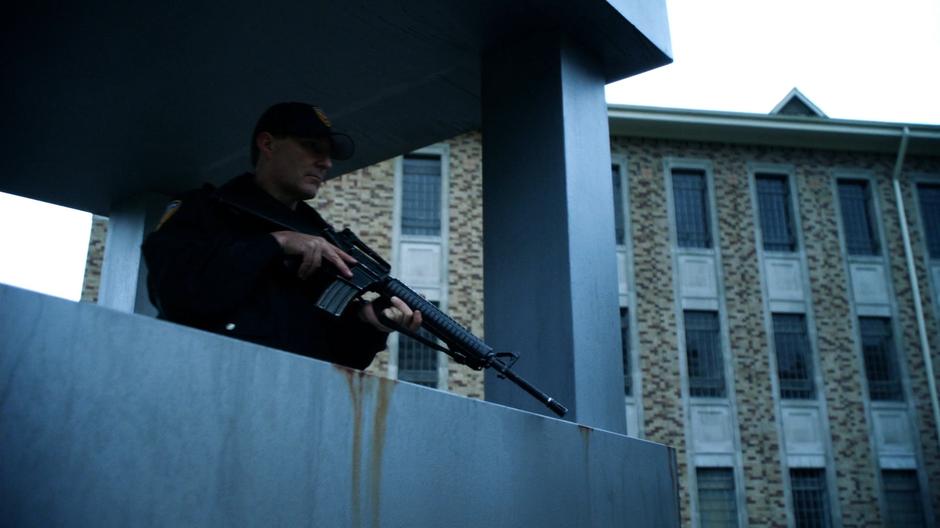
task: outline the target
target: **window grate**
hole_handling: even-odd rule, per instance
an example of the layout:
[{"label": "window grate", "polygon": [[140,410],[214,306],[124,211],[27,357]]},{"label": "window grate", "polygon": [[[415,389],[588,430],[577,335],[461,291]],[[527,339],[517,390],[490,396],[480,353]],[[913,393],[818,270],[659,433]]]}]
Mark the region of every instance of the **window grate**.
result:
[{"label": "window grate", "polygon": [[686,350],[688,369],[690,395],[698,397],[724,397],[726,393],[723,369],[723,362],[720,339],[718,316],[717,312],[699,311],[685,311],[684,315],[686,340]]},{"label": "window grate", "polygon": [[897,358],[892,335],[890,320],[885,318],[871,317],[860,317],[859,322],[866,375],[868,382],[870,400],[903,401],[903,396],[898,367]]},{"label": "window grate", "polygon": [[408,235],[422,235],[439,236],[441,232],[441,159],[437,156],[412,156],[403,158],[403,176],[401,225],[402,233]]},{"label": "window grate", "polygon": [[[434,388],[438,387],[438,352],[424,344],[404,334],[398,334],[398,379],[404,381]],[[436,338],[422,327],[417,334],[435,343]],[[437,302],[431,303],[438,307]]]},{"label": "window grate", "polygon": [[436,388],[438,383],[437,351],[405,335],[400,335],[398,349],[398,376],[399,380]]},{"label": "window grate", "polygon": [[734,474],[731,468],[701,468],[696,468],[696,476],[698,496],[698,508],[701,528],[738,527],[738,519],[735,492]]},{"label": "window grate", "polygon": [[796,248],[796,242],[793,230],[790,207],[790,195],[787,177],[783,175],[759,174],[756,177],[760,223],[764,250],[770,251],[793,252]]},{"label": "window grate", "polygon": [[795,523],[796,528],[829,528],[831,524],[826,486],[825,469],[791,469],[790,473]]},{"label": "window grate", "polygon": [[861,180],[841,180],[837,183],[847,250],[850,255],[878,255],[880,251],[878,245],[878,240],[875,234],[872,214],[871,197],[868,182]]},{"label": "window grate", "polygon": [[801,314],[772,314],[775,347],[776,351],[777,369],[780,391],[780,397],[786,399],[814,399],[815,395],[811,359],[811,349],[807,335],[805,317]]},{"label": "window grate", "polygon": [[920,200],[920,206],[928,251],[929,255],[932,259],[940,259],[940,185],[934,184],[920,184],[918,187],[918,193]]},{"label": "window grate", "polygon": [[632,396],[632,371],[630,357],[630,342],[629,319],[629,311],[625,308],[620,308],[620,322],[622,342],[622,346],[623,368],[625,395]]},{"label": "window grate", "polygon": [[706,177],[704,171],[696,170],[673,170],[672,174],[673,190],[675,205],[675,218],[677,237],[678,247],[707,248],[712,247],[708,210]]},{"label": "window grate", "polygon": [[615,237],[617,245],[624,245],[626,236],[625,229],[625,210],[623,196],[623,187],[619,167],[618,165],[612,165],[612,177],[615,219]]},{"label": "window grate", "polygon": [[882,474],[886,507],[886,526],[895,527],[911,527],[924,528],[926,524],[916,470],[883,470]]}]

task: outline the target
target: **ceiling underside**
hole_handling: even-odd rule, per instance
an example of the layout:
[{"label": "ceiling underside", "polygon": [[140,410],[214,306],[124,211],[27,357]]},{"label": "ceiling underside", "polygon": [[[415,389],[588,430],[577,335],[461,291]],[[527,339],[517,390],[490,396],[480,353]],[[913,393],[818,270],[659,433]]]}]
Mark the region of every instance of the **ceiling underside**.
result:
[{"label": "ceiling underside", "polygon": [[482,58],[532,33],[563,31],[597,55],[609,83],[671,61],[664,0],[433,1],[423,0],[236,2],[163,3],[87,2],[73,4],[23,3],[3,19],[2,54],[6,82],[2,88],[4,152],[0,162],[0,190],[107,215],[110,204],[142,192],[172,192],[199,185],[203,181],[221,182],[249,168],[248,149],[253,121],[270,103],[299,99],[323,106],[337,128],[356,137],[358,152],[352,161],[336,164],[337,172],[349,171],[480,127],[480,74]]}]

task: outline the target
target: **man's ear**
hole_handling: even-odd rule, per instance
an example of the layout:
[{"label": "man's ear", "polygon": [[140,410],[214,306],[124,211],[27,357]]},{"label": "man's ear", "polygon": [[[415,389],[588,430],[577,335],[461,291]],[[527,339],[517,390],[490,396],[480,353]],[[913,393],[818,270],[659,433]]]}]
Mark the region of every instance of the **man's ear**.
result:
[{"label": "man's ear", "polygon": [[268,159],[272,157],[274,142],[274,137],[268,132],[262,131],[257,134],[255,141],[261,158]]}]

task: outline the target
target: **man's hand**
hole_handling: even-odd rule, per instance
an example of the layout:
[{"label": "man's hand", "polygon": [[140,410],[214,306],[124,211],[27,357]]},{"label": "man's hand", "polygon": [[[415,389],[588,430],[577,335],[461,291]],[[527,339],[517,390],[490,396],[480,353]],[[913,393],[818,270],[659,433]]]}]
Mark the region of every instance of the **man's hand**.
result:
[{"label": "man's hand", "polygon": [[286,255],[297,255],[303,258],[297,273],[299,278],[306,279],[319,269],[325,260],[335,266],[340,273],[347,278],[353,276],[348,266],[357,263],[354,258],[330,243],[324,238],[291,231],[280,231],[271,233]]},{"label": "man's hand", "polygon": [[[394,296],[390,298],[392,305],[384,309],[382,313],[389,319],[412,332],[416,332],[419,328],[422,322],[421,312],[416,310],[411,310],[402,300]],[[394,331],[380,323],[374,309],[373,303],[370,302],[363,305],[359,313],[359,318],[370,324],[379,330],[388,333]]]}]

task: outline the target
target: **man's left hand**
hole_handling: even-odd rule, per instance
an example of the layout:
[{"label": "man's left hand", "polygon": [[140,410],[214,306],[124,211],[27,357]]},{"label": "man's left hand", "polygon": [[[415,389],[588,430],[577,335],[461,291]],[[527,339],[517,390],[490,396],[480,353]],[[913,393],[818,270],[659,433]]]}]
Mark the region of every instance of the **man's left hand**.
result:
[{"label": "man's left hand", "polygon": [[[385,308],[382,312],[387,318],[412,332],[416,332],[420,327],[422,320],[421,312],[410,308],[402,300],[394,296],[390,298],[391,306]],[[370,302],[363,305],[359,313],[359,317],[379,330],[388,333],[394,330],[380,323],[376,314],[373,303]]]}]

